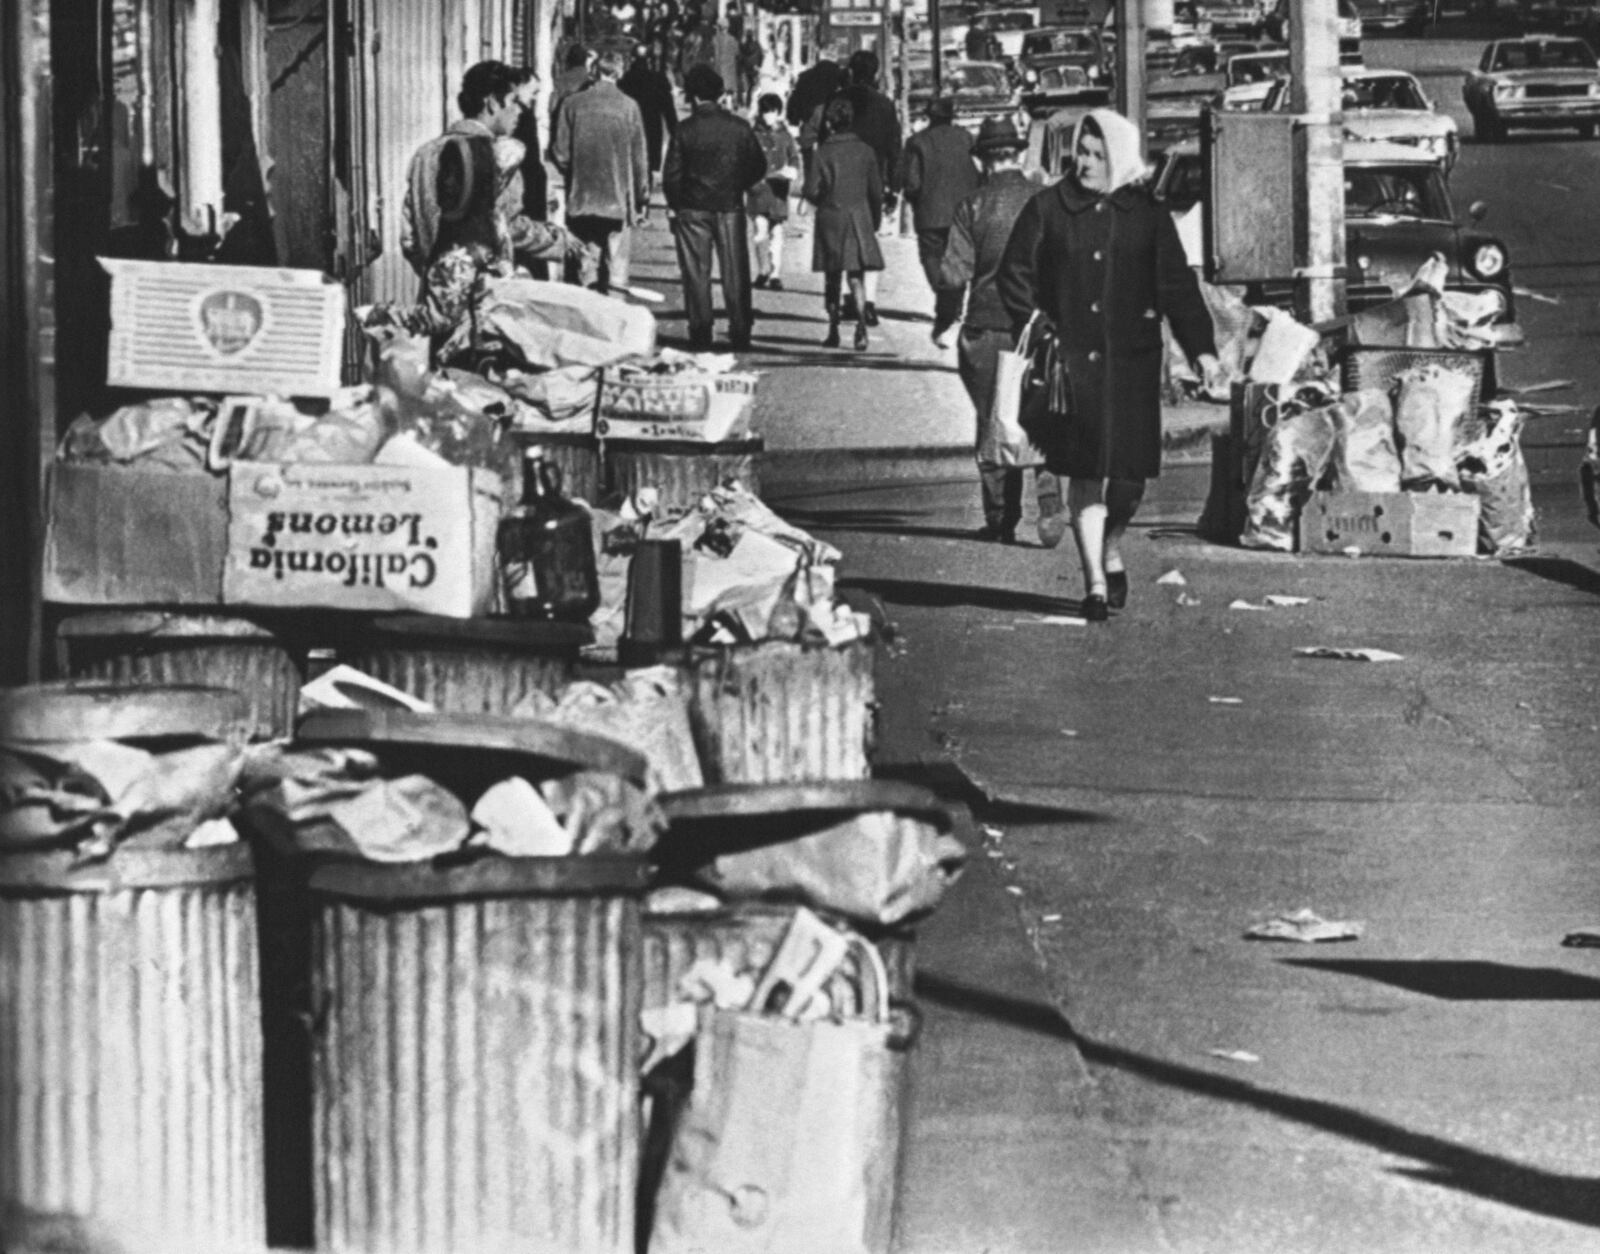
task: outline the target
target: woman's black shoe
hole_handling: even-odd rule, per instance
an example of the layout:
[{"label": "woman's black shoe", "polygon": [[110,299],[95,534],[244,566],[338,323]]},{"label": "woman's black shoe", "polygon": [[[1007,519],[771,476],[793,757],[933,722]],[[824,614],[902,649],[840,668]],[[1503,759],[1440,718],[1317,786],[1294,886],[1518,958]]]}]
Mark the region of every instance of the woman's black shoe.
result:
[{"label": "woman's black shoe", "polygon": [[863,318],[867,326],[875,328],[879,325],[879,318],[875,303],[871,302],[866,302]]},{"label": "woman's black shoe", "polygon": [[823,347],[828,348],[837,348],[841,347],[841,339],[838,325],[833,323],[830,327],[827,335],[823,342]]},{"label": "woman's black shoe", "polygon": [[1084,597],[1081,607],[1084,619],[1089,623],[1107,622],[1109,617],[1108,603],[1106,597],[1096,594],[1089,594]]},{"label": "woman's black shoe", "polygon": [[1127,603],[1129,585],[1126,571],[1107,572],[1107,593],[1106,600],[1109,607],[1113,609],[1122,609]]},{"label": "woman's black shoe", "polygon": [[866,325],[862,323],[858,323],[855,330],[854,339],[854,346],[855,350],[859,351],[867,349],[869,344],[869,338]]}]

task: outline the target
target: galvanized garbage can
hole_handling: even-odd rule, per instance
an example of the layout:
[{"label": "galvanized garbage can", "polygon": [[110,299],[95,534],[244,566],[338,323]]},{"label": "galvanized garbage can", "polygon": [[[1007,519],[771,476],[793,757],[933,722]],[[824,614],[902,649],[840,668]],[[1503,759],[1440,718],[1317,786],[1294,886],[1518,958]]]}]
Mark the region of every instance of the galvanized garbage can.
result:
[{"label": "galvanized garbage can", "polygon": [[662,441],[615,439],[605,441],[603,447],[607,490],[611,495],[630,496],[641,487],[654,487],[659,495],[659,506],[663,512],[683,512],[692,508],[705,494],[726,481],[736,480],[753,494],[759,495],[761,458],[765,443],[759,436],[715,443],[680,440]]},{"label": "galvanized garbage can", "polygon": [[78,614],[64,620],[57,631],[65,670],[70,676],[140,684],[198,684],[232,689],[244,694],[249,704],[253,739],[271,739],[287,736],[293,728],[302,674],[300,655],[281,633],[252,620],[233,616],[164,611],[120,610]]},{"label": "galvanized garbage can", "polygon": [[[312,984],[318,1020],[312,1069],[317,1248],[348,1254],[634,1254],[639,1136],[640,899],[648,883],[648,862],[631,853],[392,864],[345,859],[316,863],[308,881],[315,901]],[[642,780],[645,760],[625,747],[591,736],[522,720],[340,712],[311,716],[301,725],[301,742],[363,744],[408,768],[427,755],[439,780],[449,779],[446,752],[464,756],[469,770],[489,778],[483,758],[504,751]]]},{"label": "galvanized garbage can", "polygon": [[253,867],[246,845],[203,850],[119,852],[103,863],[77,867],[71,851],[0,856],[0,1246],[9,1250],[61,1248],[101,1251],[259,1252],[266,1240],[263,1185],[261,1041]]},{"label": "galvanized garbage can", "polygon": [[552,697],[574,677],[581,647],[593,641],[588,625],[508,619],[457,620],[422,615],[393,615],[360,620],[360,628],[348,631],[338,651],[340,660],[447,713],[505,715],[534,693]]},{"label": "galvanized garbage can", "polygon": [[838,646],[772,641],[699,650],[692,653],[692,720],[707,782],[762,783],[864,779],[870,774],[877,705],[875,687],[876,646],[869,637]]}]

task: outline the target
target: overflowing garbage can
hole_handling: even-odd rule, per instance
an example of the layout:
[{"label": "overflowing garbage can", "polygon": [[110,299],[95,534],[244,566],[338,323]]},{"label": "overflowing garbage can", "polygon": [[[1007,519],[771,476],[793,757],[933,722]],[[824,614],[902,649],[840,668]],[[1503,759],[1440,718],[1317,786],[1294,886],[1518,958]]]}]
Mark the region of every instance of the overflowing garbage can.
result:
[{"label": "overflowing garbage can", "polygon": [[[317,1246],[329,1251],[618,1254],[633,1251],[639,1132],[639,900],[647,886],[648,804],[639,791],[644,761],[622,745],[527,719],[356,713],[315,713],[303,721],[294,753],[377,763],[331,782],[328,804],[310,803],[303,785],[252,804],[252,815],[279,839],[299,840],[313,860],[313,1003],[318,1009],[312,1080]],[[555,856],[505,851],[539,837],[530,815],[541,794],[576,847]]]},{"label": "overflowing garbage can", "polygon": [[0,752],[9,785],[0,818],[0,1247],[7,1249],[250,1251],[263,1249],[262,1064],[254,872],[251,851],[222,823],[204,816],[231,793],[228,765],[243,743],[246,714],[238,696],[217,691],[72,685],[0,692]]},{"label": "overflowing garbage can", "polygon": [[690,509],[707,493],[725,482],[736,481],[752,493],[760,495],[760,459],[765,445],[761,437],[750,436],[716,443],[691,440],[644,440],[617,438],[605,440],[604,453],[607,482],[610,494],[631,497],[644,487],[655,490],[661,510],[672,512]]}]

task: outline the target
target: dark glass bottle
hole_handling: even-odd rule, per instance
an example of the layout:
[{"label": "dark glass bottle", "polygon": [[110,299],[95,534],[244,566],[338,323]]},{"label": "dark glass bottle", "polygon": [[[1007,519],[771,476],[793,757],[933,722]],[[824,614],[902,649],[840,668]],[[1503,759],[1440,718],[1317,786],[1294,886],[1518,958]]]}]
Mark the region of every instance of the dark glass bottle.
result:
[{"label": "dark glass bottle", "polygon": [[497,554],[508,615],[518,618],[583,622],[598,608],[600,598],[590,515],[580,506],[562,496],[560,469],[544,460],[538,448],[528,451],[524,465],[522,502],[518,510],[501,521],[497,536]]}]

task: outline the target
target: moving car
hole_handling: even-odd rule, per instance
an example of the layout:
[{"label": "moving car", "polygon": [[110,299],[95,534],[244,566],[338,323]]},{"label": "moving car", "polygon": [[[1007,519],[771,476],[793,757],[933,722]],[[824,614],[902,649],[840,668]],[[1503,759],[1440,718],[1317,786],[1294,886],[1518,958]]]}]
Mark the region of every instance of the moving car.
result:
[{"label": "moving car", "polygon": [[[1022,128],[1027,124],[1004,64],[991,62],[950,61],[943,65],[941,88],[944,94],[955,98],[956,123],[975,133],[987,117],[1011,117]],[[911,115],[920,117],[933,96],[933,70],[931,65],[914,65],[910,67],[908,93]]]},{"label": "moving car", "polygon": [[[1454,119],[1436,110],[1415,76],[1403,71],[1347,68],[1342,71],[1342,107],[1346,144],[1380,141],[1408,145],[1442,163],[1447,174],[1454,165],[1459,151],[1459,137]],[[1263,106],[1266,111],[1289,111],[1290,85],[1286,78],[1273,85]]]},{"label": "moving car", "polygon": [[1600,35],[1600,6],[1593,0],[1527,0],[1522,10],[1522,24],[1526,31],[1543,31],[1583,37],[1595,48],[1597,35]]},{"label": "moving car", "polygon": [[1274,83],[1289,78],[1289,53],[1285,50],[1238,53],[1226,60],[1223,71],[1225,85],[1217,104],[1220,109],[1228,111],[1256,111],[1262,108]]},{"label": "moving car", "polygon": [[1029,81],[1028,74],[1046,60],[1053,65],[1076,64],[1082,66],[1093,80],[1100,78],[1103,71],[1104,53],[1098,31],[1087,27],[1052,27],[1025,32],[1018,64],[1026,85]]},{"label": "moving car", "polygon": [[[1487,210],[1480,201],[1469,208],[1467,226],[1458,222],[1441,165],[1407,146],[1374,142],[1345,150],[1345,180],[1347,294],[1351,309],[1365,308],[1391,298],[1435,252],[1443,255],[1449,268],[1447,287],[1468,291],[1497,290],[1503,301],[1502,324],[1514,324],[1515,314],[1509,253],[1502,241],[1476,229]],[[1208,190],[1198,142],[1188,141],[1161,154],[1153,179],[1153,191],[1179,217],[1205,198]],[[1289,294],[1286,286],[1269,284],[1246,298],[1283,304]],[[1502,332],[1502,342],[1515,342],[1516,332]]]},{"label": "moving car", "polygon": [[1029,117],[1045,117],[1062,108],[1077,105],[1095,107],[1109,103],[1109,90],[1091,77],[1082,64],[1044,58],[1027,72],[1021,98],[1022,106]]},{"label": "moving car", "polygon": [[1021,54],[1026,33],[1037,27],[1037,10],[1030,8],[982,9],[972,18],[970,27],[991,34],[998,40],[1002,56],[1014,60]]},{"label": "moving car", "polygon": [[1353,0],[1358,13],[1362,35],[1372,32],[1389,33],[1403,33],[1418,37],[1423,33],[1429,20],[1430,0]]},{"label": "moving car", "polygon": [[1576,128],[1584,138],[1595,138],[1600,117],[1600,67],[1588,44],[1581,39],[1531,37],[1490,42],[1484,50],[1477,70],[1466,76],[1462,98],[1473,118],[1475,136],[1486,143],[1504,139],[1511,128]]},{"label": "moving car", "polygon": [[1196,0],[1195,10],[1201,22],[1207,24],[1213,37],[1236,36],[1258,38],[1264,33],[1270,4],[1267,0]]}]

